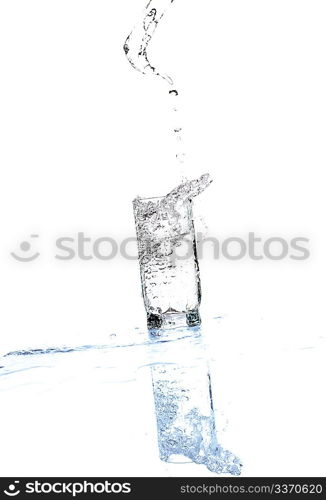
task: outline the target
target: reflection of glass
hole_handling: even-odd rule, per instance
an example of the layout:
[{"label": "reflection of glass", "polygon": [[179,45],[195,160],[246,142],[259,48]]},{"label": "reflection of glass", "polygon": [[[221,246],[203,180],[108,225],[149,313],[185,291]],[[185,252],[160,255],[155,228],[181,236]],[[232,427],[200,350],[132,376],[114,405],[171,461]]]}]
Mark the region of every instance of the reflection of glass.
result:
[{"label": "reflection of glass", "polygon": [[174,342],[171,348],[172,362],[169,362],[169,351],[164,360],[154,363],[151,368],[155,406],[160,457],[163,461],[172,462],[192,462],[205,465],[211,472],[239,475],[241,470],[240,461],[230,452],[223,449],[217,441],[210,375],[207,360],[199,356],[196,345],[189,339]]},{"label": "reflection of glass", "polygon": [[200,318],[198,310],[201,299],[200,279],[196,248],[195,232],[192,211],[192,203],[190,199],[184,200],[171,206],[162,198],[141,199],[137,198],[134,203],[134,211],[137,233],[140,268],[143,298],[147,314],[148,328],[170,328],[182,326],[196,326],[200,324]]}]

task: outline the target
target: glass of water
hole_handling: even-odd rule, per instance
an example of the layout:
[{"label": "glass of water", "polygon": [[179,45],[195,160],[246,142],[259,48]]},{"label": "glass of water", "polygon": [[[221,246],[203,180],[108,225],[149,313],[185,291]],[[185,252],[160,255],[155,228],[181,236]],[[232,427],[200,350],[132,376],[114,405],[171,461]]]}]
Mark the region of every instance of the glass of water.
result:
[{"label": "glass of water", "polygon": [[134,202],[134,212],[137,235],[142,291],[147,317],[148,329],[160,329],[182,327],[192,327],[200,325],[199,307],[201,300],[201,293],[199,269],[196,246],[196,241],[191,199],[175,200],[171,203],[167,197],[145,199],[137,198]]}]

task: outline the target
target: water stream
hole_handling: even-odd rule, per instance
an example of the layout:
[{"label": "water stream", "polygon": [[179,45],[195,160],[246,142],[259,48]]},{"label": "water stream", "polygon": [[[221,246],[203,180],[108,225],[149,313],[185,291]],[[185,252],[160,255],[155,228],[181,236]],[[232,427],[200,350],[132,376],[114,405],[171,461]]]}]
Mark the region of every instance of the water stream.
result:
[{"label": "water stream", "polygon": [[168,9],[175,0],[150,0],[145,9],[143,15],[126,39],[124,46],[124,51],[132,67],[143,74],[158,76],[166,82],[167,86],[167,90],[171,99],[172,127],[176,142],[176,155],[177,163],[180,167],[181,177],[185,178],[183,167],[182,167],[185,162],[186,155],[183,146],[183,127],[180,122],[180,108],[179,99],[180,91],[175,87],[174,78],[158,69],[149,59],[148,50],[151,41],[158,26]]}]

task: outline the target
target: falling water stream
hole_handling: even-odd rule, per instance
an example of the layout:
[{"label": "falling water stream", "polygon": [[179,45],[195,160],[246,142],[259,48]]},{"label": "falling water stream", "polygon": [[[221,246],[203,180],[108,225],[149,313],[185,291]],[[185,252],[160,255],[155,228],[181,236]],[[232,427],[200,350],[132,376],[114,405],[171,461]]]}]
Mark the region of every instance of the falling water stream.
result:
[{"label": "falling water stream", "polygon": [[[181,169],[185,161],[185,153],[183,147],[183,128],[180,123],[180,111],[179,98],[180,92],[175,87],[174,81],[172,77],[160,71],[150,62],[148,54],[148,48],[154,34],[160,22],[164,16],[167,10],[175,0],[150,0],[145,9],[143,16],[133,29],[125,41],[124,48],[125,53],[130,63],[134,69],[146,75],[154,75],[163,79],[167,85],[167,90],[171,99],[171,103],[173,116],[173,124],[172,128],[176,141],[176,157],[178,164]],[[182,178],[185,171],[181,170]]]}]

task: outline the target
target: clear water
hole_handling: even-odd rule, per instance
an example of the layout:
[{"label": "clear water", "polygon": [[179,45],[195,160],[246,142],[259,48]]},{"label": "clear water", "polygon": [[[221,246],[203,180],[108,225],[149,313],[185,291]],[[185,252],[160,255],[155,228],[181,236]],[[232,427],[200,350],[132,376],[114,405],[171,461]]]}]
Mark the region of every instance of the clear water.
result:
[{"label": "clear water", "polygon": [[198,179],[183,183],[162,198],[144,200],[139,198],[134,201],[134,210],[138,244],[138,251],[141,275],[142,288],[147,314],[159,316],[171,314],[186,314],[191,312],[197,314],[201,299],[199,268],[196,250],[196,243],[192,209],[192,200],[206,189],[211,182],[210,175],[206,174]]}]

